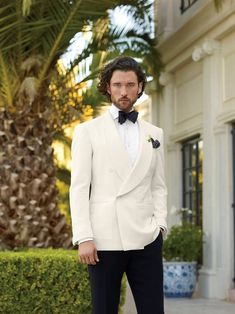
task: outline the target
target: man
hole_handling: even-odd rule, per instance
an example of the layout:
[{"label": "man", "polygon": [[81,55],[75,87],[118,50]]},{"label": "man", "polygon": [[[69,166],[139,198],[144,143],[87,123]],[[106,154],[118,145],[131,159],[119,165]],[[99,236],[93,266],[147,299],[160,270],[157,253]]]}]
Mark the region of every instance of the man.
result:
[{"label": "man", "polygon": [[125,272],[132,291],[136,305],[138,314],[163,314],[162,233],[166,231],[166,190],[164,174],[163,130],[138,118],[138,113],[132,108],[136,101],[143,93],[146,81],[145,75],[137,62],[129,57],[119,57],[104,67],[101,73],[98,88],[100,92],[108,97],[112,104],[106,113],[92,120],[81,124],[75,129],[72,147],[72,169],[70,195],[73,235],[73,243],[79,245],[79,255],[81,262],[88,265],[91,285],[93,314],[117,314],[120,294],[121,279]]}]

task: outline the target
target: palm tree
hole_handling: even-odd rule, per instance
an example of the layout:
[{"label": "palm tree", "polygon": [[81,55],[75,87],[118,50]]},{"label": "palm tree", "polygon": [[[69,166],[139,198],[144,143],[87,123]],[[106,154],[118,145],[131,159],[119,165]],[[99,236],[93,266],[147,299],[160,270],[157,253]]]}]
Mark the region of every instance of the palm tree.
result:
[{"label": "palm tree", "polygon": [[[51,84],[59,81],[63,76],[58,75],[58,61],[67,49],[76,33],[86,31],[93,31],[93,36],[91,42],[86,48],[83,53],[76,58],[68,71],[64,75],[65,80],[79,62],[97,50],[106,51],[113,34],[116,47],[120,44],[118,35],[115,30],[109,31],[110,24],[108,11],[118,5],[127,5],[127,12],[130,13],[132,8],[138,8],[134,11],[137,20],[149,5],[143,0],[99,0],[98,5],[96,0],[0,0],[0,148],[0,247],[7,248],[18,246],[57,247],[61,246],[66,247],[70,246],[70,232],[64,216],[60,213],[57,206],[56,173],[51,145],[54,132],[61,128],[55,103],[52,98]],[[130,28],[125,34],[127,39],[125,51],[130,50],[135,40],[135,35]],[[137,33],[136,39],[140,46],[148,48],[149,42],[141,39],[141,34]],[[60,110],[66,103],[66,92],[64,97],[59,105]],[[109,57],[112,57],[112,47],[109,52]],[[123,34],[119,27],[119,35]]]}]

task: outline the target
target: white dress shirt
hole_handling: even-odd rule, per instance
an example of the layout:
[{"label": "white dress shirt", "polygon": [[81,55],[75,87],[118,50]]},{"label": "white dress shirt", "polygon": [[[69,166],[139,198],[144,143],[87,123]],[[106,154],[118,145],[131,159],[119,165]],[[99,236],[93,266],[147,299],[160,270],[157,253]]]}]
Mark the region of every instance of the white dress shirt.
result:
[{"label": "white dress shirt", "polygon": [[[122,125],[118,121],[119,111],[120,111],[113,103],[109,109],[109,111],[114,121],[123,143],[128,154],[131,165],[133,166],[136,160],[138,154],[139,146],[139,131],[138,118],[135,124],[131,121],[127,119]],[[133,108],[131,111],[134,110]]]}]

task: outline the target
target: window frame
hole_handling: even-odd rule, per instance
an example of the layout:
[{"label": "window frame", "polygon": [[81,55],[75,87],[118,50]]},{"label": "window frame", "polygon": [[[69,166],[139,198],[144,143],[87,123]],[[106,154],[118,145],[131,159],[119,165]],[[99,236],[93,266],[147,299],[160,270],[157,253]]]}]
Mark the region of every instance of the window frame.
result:
[{"label": "window frame", "polygon": [[185,13],[189,8],[190,10],[190,6],[191,7],[199,0],[187,0],[187,5],[185,0],[181,0],[180,10],[181,14],[181,15]]},{"label": "window frame", "polygon": [[[194,137],[186,140],[182,142],[182,150],[181,148],[182,154],[182,200],[183,208],[186,208],[192,211],[192,213],[185,211],[183,214],[183,218],[184,220],[196,225],[202,227],[202,208],[203,190],[202,185],[203,187],[203,181],[200,189],[200,173],[203,177],[202,171],[203,161],[203,156],[201,162],[199,156],[200,152],[200,148],[199,146],[202,142],[202,146],[201,150],[203,155],[203,142],[200,136],[198,135]],[[194,178],[195,184],[193,184],[193,171],[197,172],[196,173]],[[193,145],[197,145],[196,146],[195,154],[193,154]],[[191,165],[193,164],[193,157],[195,157],[195,165]],[[196,206],[194,209],[194,197]],[[188,158],[185,154],[189,153]],[[187,172],[188,174],[188,180],[187,177]],[[187,186],[187,182],[189,183]]]}]

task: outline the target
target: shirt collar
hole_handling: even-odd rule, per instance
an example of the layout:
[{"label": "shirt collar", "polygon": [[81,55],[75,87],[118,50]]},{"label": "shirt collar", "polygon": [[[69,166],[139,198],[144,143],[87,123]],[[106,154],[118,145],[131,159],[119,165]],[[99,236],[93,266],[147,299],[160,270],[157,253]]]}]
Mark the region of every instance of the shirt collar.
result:
[{"label": "shirt collar", "polygon": [[[121,110],[117,108],[114,104],[112,104],[109,109],[110,113],[114,120],[118,118],[119,114],[119,110],[120,112]],[[132,111],[135,109],[132,107],[131,111]]]}]

